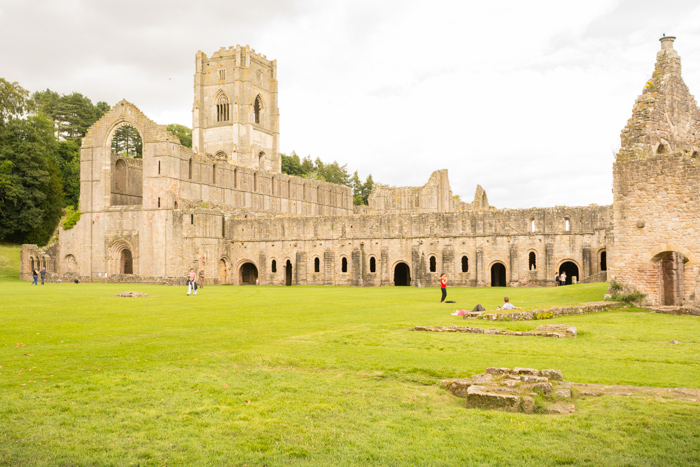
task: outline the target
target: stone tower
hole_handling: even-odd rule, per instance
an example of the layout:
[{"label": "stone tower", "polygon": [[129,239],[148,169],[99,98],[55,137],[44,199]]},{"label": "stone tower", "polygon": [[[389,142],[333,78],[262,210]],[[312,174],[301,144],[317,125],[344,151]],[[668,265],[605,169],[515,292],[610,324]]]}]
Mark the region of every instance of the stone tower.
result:
[{"label": "stone tower", "polygon": [[610,253],[609,277],[629,291],[637,290],[645,294],[649,304],[665,306],[695,306],[700,298],[700,228],[700,198],[697,193],[700,182],[700,167],[697,160],[700,149],[700,110],[682,79],[680,57],[673,47],[674,37],[662,37],[654,72],[635,103],[631,117],[621,133],[621,147],[613,167],[613,232]]},{"label": "stone tower", "polygon": [[276,60],[269,61],[264,55],[258,54],[248,46],[222,48],[209,57],[199,50],[196,55],[196,68],[194,78],[193,132],[193,148],[195,152],[210,154],[236,165],[277,173],[281,172],[281,160],[279,154],[279,120],[277,70]]}]

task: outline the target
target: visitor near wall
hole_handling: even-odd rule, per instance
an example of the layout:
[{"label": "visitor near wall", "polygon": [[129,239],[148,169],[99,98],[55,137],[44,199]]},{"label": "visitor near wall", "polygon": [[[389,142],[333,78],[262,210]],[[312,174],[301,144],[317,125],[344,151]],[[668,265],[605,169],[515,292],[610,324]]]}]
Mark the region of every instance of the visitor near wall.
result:
[{"label": "visitor near wall", "polygon": [[33,280],[32,285],[37,285],[37,284],[39,273],[36,268],[35,270],[34,268],[33,273]]},{"label": "visitor near wall", "polygon": [[46,273],[47,273],[45,266],[41,269],[40,273],[41,279],[41,284],[44,285]]},{"label": "visitor near wall", "polygon": [[441,291],[442,294],[441,303],[444,303],[445,300],[447,295],[446,287],[447,285],[447,275],[443,272],[440,277]]},{"label": "visitor near wall", "polygon": [[555,276],[555,286],[559,286],[560,284],[560,277],[558,273],[556,273]]},{"label": "visitor near wall", "polygon": [[192,291],[194,291],[194,295],[197,295],[197,284],[196,280],[197,276],[193,268],[191,268],[188,275],[187,286],[188,284],[188,290],[187,295],[189,296],[190,295]]},{"label": "visitor near wall", "polygon": [[566,285],[566,282],[567,276],[565,272],[562,272],[560,276],[560,285]]},{"label": "visitor near wall", "polygon": [[204,267],[202,267],[199,272],[199,288],[203,289],[204,285],[204,281],[205,273]]}]

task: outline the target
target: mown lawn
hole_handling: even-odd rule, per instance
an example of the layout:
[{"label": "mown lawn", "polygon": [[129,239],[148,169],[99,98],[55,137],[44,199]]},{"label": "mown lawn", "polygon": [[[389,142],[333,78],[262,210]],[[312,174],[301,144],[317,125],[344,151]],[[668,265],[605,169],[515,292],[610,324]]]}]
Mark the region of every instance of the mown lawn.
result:
[{"label": "mown lawn", "polygon": [[[493,310],[507,292],[514,304],[532,308],[600,300],[605,292],[605,283],[541,289],[448,289],[454,305],[440,305],[438,288],[252,287],[210,286],[187,298],[184,287],[101,284],[48,284],[42,287],[14,280],[0,281],[0,466],[142,465],[612,465],[643,466],[700,464],[700,403],[641,398],[603,397],[577,400],[577,413],[569,416],[511,414],[463,408],[463,401],[440,389],[438,380],[482,373],[487,366],[560,368],[568,381],[670,387],[700,387],[700,318],[660,315],[630,308],[548,321],[576,325],[580,337],[572,339],[410,332],[412,325],[462,325],[468,322],[449,314],[455,308],[471,308],[478,302]],[[542,322],[469,322],[470,325],[521,330],[532,329]],[[131,290],[149,293],[147,298],[116,298],[115,293]]]}]

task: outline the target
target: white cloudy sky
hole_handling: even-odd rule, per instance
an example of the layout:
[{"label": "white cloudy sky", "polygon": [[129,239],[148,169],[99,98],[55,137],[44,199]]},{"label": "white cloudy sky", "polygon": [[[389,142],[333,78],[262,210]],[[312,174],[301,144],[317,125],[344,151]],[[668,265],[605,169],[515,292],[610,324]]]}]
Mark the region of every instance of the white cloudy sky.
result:
[{"label": "white cloudy sky", "polygon": [[492,206],[517,208],[537,206],[611,204],[611,167],[621,131],[630,115],[633,103],[652,71],[661,34],[677,35],[675,46],[683,59],[684,79],[692,92],[700,92],[700,3],[693,0],[588,0],[584,2],[553,0],[448,1],[388,0],[173,0],[165,2],[145,0],[0,0],[0,76],[33,91],[49,88],[60,93],[80,92],[93,100],[114,104],[124,97],[160,124],[178,123],[190,126],[195,52],[201,50],[209,55],[223,46],[248,45],[278,62],[281,150],[347,164],[348,169],[390,185],[423,185],[433,170],[448,168],[453,192],[471,202],[477,182],[485,188]]}]

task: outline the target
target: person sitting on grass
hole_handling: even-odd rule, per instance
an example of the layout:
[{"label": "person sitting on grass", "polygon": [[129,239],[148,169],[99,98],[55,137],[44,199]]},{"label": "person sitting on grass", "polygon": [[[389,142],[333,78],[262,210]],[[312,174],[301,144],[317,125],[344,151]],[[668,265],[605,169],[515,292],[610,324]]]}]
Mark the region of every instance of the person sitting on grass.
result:
[{"label": "person sitting on grass", "polygon": [[510,303],[508,297],[504,297],[504,304],[496,309],[499,310],[503,310],[520,309],[520,307],[517,307]]}]

